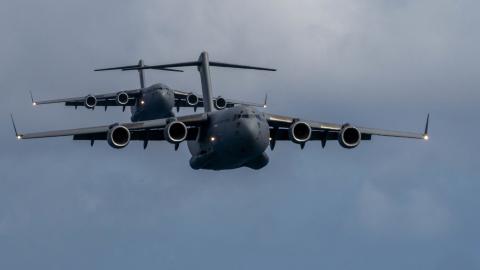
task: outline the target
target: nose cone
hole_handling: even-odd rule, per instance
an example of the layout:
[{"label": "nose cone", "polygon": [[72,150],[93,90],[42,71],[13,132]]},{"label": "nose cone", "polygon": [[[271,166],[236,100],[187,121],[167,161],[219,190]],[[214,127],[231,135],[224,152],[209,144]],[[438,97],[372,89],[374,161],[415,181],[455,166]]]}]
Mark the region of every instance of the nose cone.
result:
[{"label": "nose cone", "polygon": [[234,137],[238,139],[235,140],[235,150],[239,155],[244,157],[249,156],[254,156],[263,153],[268,145],[268,138],[263,129],[261,124],[255,119],[240,119],[236,125],[234,132],[235,133]]}]

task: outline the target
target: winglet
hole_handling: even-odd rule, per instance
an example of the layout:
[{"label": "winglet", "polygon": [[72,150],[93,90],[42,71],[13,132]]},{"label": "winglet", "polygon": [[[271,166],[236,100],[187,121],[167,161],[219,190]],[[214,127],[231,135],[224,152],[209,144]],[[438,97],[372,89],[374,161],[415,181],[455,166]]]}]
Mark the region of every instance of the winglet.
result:
[{"label": "winglet", "polygon": [[35,106],[37,105],[37,102],[34,100],[33,95],[31,91],[29,91],[31,99],[32,105]]},{"label": "winglet", "polygon": [[266,108],[267,108],[267,100],[268,96],[266,92],[265,94],[264,104],[263,107]]},{"label": "winglet", "polygon": [[22,135],[18,133],[15,123],[13,116],[13,114],[11,114],[11,118],[12,124],[15,134],[15,135],[18,140],[22,139]]},{"label": "winglet", "polygon": [[429,115],[428,113],[427,117],[424,133],[424,137],[423,135],[424,140],[429,140],[428,130],[429,126]]}]

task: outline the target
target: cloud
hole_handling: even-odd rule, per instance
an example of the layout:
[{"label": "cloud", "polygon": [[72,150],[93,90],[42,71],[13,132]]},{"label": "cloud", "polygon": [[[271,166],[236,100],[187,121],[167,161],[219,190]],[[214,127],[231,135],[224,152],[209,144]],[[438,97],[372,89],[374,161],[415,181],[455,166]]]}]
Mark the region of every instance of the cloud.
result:
[{"label": "cloud", "polygon": [[429,237],[445,233],[449,231],[451,220],[451,214],[447,207],[434,197],[435,195],[428,191],[424,190],[409,190],[405,194],[397,195],[390,194],[386,191],[369,181],[364,183],[359,193],[358,204],[358,212],[361,224],[374,233],[389,234],[394,234],[400,231],[420,237]]},{"label": "cloud", "polygon": [[[465,268],[478,268],[478,206],[479,175],[477,161],[479,100],[478,53],[479,36],[474,26],[479,24],[478,3],[473,1],[422,0],[382,1],[378,0],[224,1],[88,1],[26,1],[0,2],[1,64],[0,136],[0,269],[43,268],[51,269],[212,268],[260,268],[291,269],[300,265],[304,268],[381,269],[437,269],[447,258],[452,265],[467,261]],[[302,151],[290,142],[278,143],[274,152],[268,152],[271,164],[259,172],[246,169],[220,172],[192,171],[188,164],[189,155],[185,146],[175,153],[171,145],[151,143],[145,152],[137,142],[119,152],[98,141],[92,149],[87,143],[61,139],[16,142],[11,129],[9,113],[14,111],[19,129],[29,131],[69,128],[128,121],[129,115],[118,110],[72,110],[63,106],[31,107],[28,91],[41,98],[76,96],[138,87],[137,73],[122,72],[94,73],[92,68],[134,63],[141,57],[149,64],[188,60],[198,57],[201,50],[208,50],[212,59],[279,68],[276,73],[215,69],[212,73],[215,95],[261,102],[265,92],[269,93],[269,111],[311,119],[392,129],[418,131],[423,128],[426,113],[431,112],[431,140],[427,143],[378,137],[351,151],[343,149],[335,142],[328,142],[325,149],[313,141]],[[147,83],[160,81],[179,89],[199,91],[199,76],[194,68],[182,74],[147,71]]]}]

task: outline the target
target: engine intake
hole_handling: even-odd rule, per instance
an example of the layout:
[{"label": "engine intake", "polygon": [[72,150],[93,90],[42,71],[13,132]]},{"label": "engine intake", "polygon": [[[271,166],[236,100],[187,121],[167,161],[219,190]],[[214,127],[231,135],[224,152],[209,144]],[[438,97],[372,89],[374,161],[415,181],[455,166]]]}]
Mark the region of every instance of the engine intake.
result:
[{"label": "engine intake", "polygon": [[304,122],[295,122],[290,126],[289,131],[289,138],[292,142],[300,144],[307,142],[311,138],[312,130],[309,124],[308,124]]},{"label": "engine intake", "polygon": [[116,97],[116,103],[120,105],[126,105],[128,103],[129,99],[129,97],[127,93],[125,92],[119,92]]},{"label": "engine intake", "polygon": [[191,106],[196,106],[198,104],[199,100],[197,96],[198,95],[193,94],[189,94],[186,98],[187,104]]},{"label": "engine intake", "polygon": [[175,121],[170,123],[165,127],[164,132],[164,136],[165,138],[168,142],[176,144],[181,142],[185,140],[187,137],[188,130],[186,126],[183,122],[177,121]]},{"label": "engine intake", "polygon": [[92,109],[96,106],[97,102],[97,101],[96,97],[92,95],[89,95],[85,97],[85,107],[91,109]]},{"label": "engine intake", "polygon": [[217,97],[214,103],[214,105],[217,110],[221,110],[225,109],[227,105],[227,101],[223,98],[222,97],[218,97],[218,99]]},{"label": "engine intake", "polygon": [[357,128],[347,124],[342,127],[342,128],[339,134],[339,135],[338,139],[341,146],[345,148],[350,149],[357,147],[360,144],[361,140],[361,133]]},{"label": "engine intake", "polygon": [[109,129],[109,130],[107,134],[107,140],[109,145],[114,148],[118,149],[126,147],[129,144],[131,136],[129,129],[123,126],[118,125]]}]

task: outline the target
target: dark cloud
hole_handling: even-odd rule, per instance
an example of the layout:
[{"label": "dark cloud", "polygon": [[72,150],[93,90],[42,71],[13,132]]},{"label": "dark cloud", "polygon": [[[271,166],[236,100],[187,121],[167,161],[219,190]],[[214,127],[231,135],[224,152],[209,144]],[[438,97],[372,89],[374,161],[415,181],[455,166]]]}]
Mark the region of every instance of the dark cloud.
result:
[{"label": "dark cloud", "polygon": [[[454,266],[473,269],[480,267],[477,229],[480,223],[477,213],[480,174],[477,169],[479,85],[477,73],[479,35],[476,30],[478,3],[473,1],[355,1],[351,0],[333,1],[60,1],[4,1],[0,3],[1,62],[0,137],[0,269],[46,268],[51,269],[147,269],[156,268],[255,269],[330,268],[353,269],[450,269]],[[362,144],[358,149],[347,151],[331,141],[324,150],[313,142],[303,151],[291,143],[279,144],[274,152],[269,152],[271,163],[261,171],[242,169],[222,172],[192,171],[188,165],[188,152],[184,145],[177,153],[167,144],[153,144],[145,151],[136,143],[119,152],[99,142],[91,149],[88,144],[64,139],[16,142],[10,127],[9,113],[14,112],[20,129],[27,131],[94,125],[128,120],[128,115],[117,110],[101,111],[71,110],[62,106],[31,108],[28,95],[30,89],[39,98],[62,97],[137,87],[135,73],[94,73],[92,68],[136,62],[142,56],[149,64],[195,59],[202,50],[209,50],[212,59],[279,68],[275,74],[216,69],[212,74],[215,94],[256,101],[268,91],[271,111],[315,119],[394,129],[421,130],[427,112],[432,113],[431,139],[428,143],[380,138]],[[199,77],[194,69],[181,74],[147,72],[149,83],[161,81],[175,88],[199,90]]]}]

